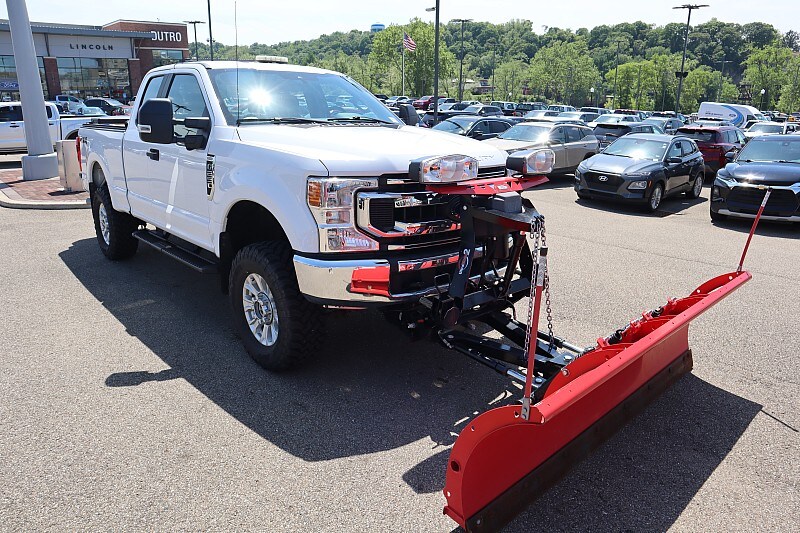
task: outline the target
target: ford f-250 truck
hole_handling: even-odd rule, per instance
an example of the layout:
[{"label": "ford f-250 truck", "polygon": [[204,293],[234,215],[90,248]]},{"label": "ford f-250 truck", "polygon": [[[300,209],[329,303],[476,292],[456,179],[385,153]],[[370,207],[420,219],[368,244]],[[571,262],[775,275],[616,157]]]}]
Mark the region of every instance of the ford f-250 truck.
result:
[{"label": "ford f-250 truck", "polygon": [[[191,62],[153,69],[145,76],[128,124],[96,124],[80,129],[79,144],[82,178],[91,198],[98,242],[104,254],[112,260],[128,258],[142,241],[202,272],[219,272],[224,287],[229,293],[236,326],[248,352],[262,367],[284,369],[314,351],[321,330],[319,306],[355,308],[416,302],[420,296],[436,290],[435,277],[454,270],[458,255],[459,224],[447,215],[447,198],[426,190],[420,179],[421,169],[436,180],[487,178],[506,176],[506,153],[484,143],[407,125],[352,79],[335,72],[278,63]],[[370,274],[390,271],[389,280],[371,280]],[[407,108],[411,123],[417,116]]]},{"label": "ford f-250 truck", "polygon": [[[22,107],[21,102],[0,102],[0,153],[14,153],[25,152],[27,147]],[[76,138],[80,127],[100,117],[91,115],[81,116],[60,113],[56,105],[49,103],[45,103],[50,134],[53,144],[60,140],[70,140]]]}]

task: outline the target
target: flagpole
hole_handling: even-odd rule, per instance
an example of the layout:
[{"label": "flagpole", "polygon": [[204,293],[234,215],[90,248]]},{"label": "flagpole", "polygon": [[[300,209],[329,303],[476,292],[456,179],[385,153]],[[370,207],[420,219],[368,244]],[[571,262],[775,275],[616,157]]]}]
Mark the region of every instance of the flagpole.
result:
[{"label": "flagpole", "polygon": [[403,35],[403,40],[401,40],[401,44],[402,66],[402,95],[405,96],[405,45],[404,41],[405,35]]}]

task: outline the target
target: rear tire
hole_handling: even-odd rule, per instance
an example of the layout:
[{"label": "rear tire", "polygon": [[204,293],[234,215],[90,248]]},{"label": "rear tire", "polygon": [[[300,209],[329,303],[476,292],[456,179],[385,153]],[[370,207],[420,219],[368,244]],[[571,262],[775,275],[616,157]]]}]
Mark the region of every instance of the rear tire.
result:
[{"label": "rear tire", "polygon": [[662,184],[658,182],[654,187],[647,201],[646,208],[648,212],[653,213],[657,211],[660,206],[663,199],[664,188]]},{"label": "rear tire", "polygon": [[297,366],[317,351],[323,336],[323,329],[320,308],[307,300],[299,290],[294,270],[291,263],[292,255],[291,250],[285,243],[278,241],[267,241],[246,246],[237,253],[232,264],[229,279],[229,297],[233,314],[234,326],[248,353],[259,365],[268,370],[275,371],[285,370]]},{"label": "rear tire", "polygon": [[139,241],[131,235],[139,226],[141,222],[129,214],[117,211],[113,207],[107,187],[105,184],[95,189],[92,199],[92,210],[97,239],[100,249],[109,260],[123,260],[132,256],[137,252]]},{"label": "rear tire", "polygon": [[690,198],[695,199],[700,197],[702,192],[702,188],[704,183],[704,173],[701,169],[696,177],[694,181],[690,190],[686,191],[686,195]]}]

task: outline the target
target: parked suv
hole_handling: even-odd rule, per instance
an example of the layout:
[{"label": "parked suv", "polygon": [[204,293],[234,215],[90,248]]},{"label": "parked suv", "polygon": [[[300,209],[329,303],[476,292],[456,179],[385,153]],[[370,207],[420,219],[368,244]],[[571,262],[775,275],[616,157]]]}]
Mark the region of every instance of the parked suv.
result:
[{"label": "parked suv", "polygon": [[633,133],[651,133],[659,134],[664,133],[659,127],[652,124],[640,122],[620,122],[618,123],[608,123],[598,124],[593,130],[595,135],[600,143],[600,147],[603,148],[607,146],[618,138]]},{"label": "parked suv", "polygon": [[647,124],[651,124],[656,126],[666,133],[671,135],[677,133],[675,132],[685,124],[677,118],[659,117],[652,116],[642,121]]},{"label": "parked suv", "polygon": [[703,154],[706,173],[711,176],[727,163],[726,154],[732,150],[740,150],[747,141],[743,132],[734,126],[698,126],[693,124],[678,129],[675,134],[691,138],[695,141]]},{"label": "parked suv", "polygon": [[583,126],[571,124],[562,124],[543,122],[522,122],[515,125],[495,138],[486,142],[510,153],[517,151],[538,148],[550,148],[556,154],[552,173],[559,173],[570,172],[576,168],[581,161],[599,152],[598,142],[590,128]]},{"label": "parked suv", "polygon": [[504,116],[504,114],[500,107],[489,105],[477,104],[472,105],[464,109],[465,113],[473,114],[483,116]]},{"label": "parked suv", "polygon": [[704,176],[702,155],[694,141],[684,137],[674,137],[664,134],[632,134],[618,139],[602,152],[581,163],[576,170],[574,187],[579,198],[611,199],[630,202],[642,205],[652,212],[658,209],[664,197],[684,192],[691,198],[697,198],[701,194]]},{"label": "parked suv", "polygon": [[516,109],[516,104],[512,102],[498,101],[494,101],[490,102],[490,106],[496,106],[500,108],[506,116],[514,116]]},{"label": "parked suv", "polygon": [[515,115],[520,117],[524,116],[529,112],[535,110],[547,110],[547,105],[542,102],[524,102],[516,105]]},{"label": "parked suv", "polygon": [[478,140],[491,139],[504,132],[514,125],[512,120],[502,117],[483,117],[475,115],[457,115],[442,121],[431,129],[435,130],[470,137]]},{"label": "parked suv", "polygon": [[85,106],[96,107],[100,109],[108,115],[128,115],[130,112],[131,106],[123,104],[117,100],[111,98],[93,97],[94,98],[89,98],[84,101]]}]

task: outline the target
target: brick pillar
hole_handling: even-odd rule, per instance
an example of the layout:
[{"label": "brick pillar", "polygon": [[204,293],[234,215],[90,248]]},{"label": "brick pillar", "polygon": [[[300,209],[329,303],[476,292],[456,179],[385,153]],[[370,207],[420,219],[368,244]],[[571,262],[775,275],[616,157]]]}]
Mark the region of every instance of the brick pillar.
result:
[{"label": "brick pillar", "polygon": [[45,82],[48,94],[47,97],[52,100],[57,95],[62,93],[58,69],[57,60],[55,57],[43,57],[43,63],[45,74]]},{"label": "brick pillar", "polygon": [[142,65],[140,59],[128,59],[128,65],[131,93],[127,96],[130,98],[137,94],[140,85],[143,78]]}]

